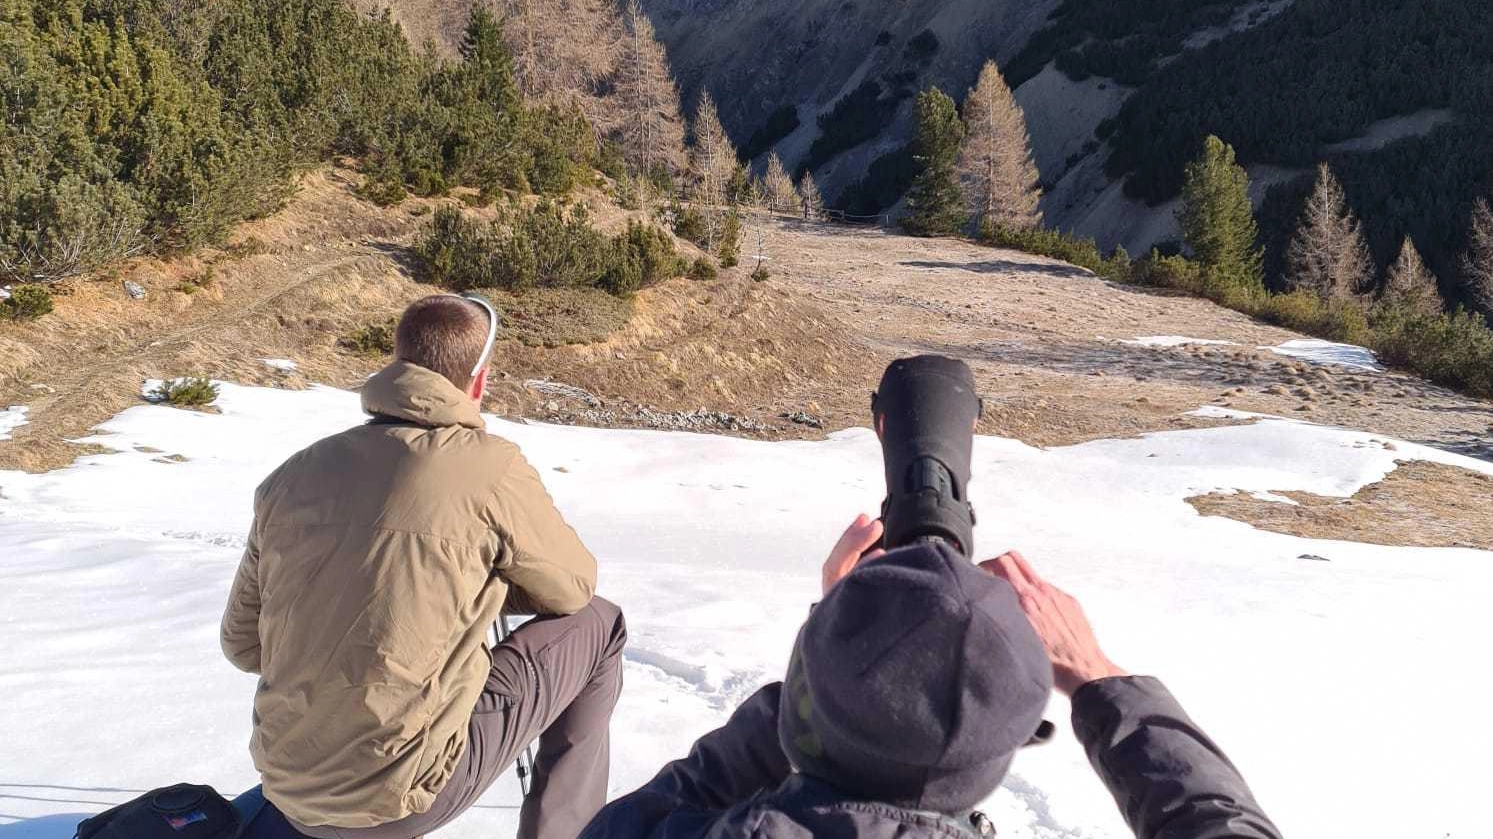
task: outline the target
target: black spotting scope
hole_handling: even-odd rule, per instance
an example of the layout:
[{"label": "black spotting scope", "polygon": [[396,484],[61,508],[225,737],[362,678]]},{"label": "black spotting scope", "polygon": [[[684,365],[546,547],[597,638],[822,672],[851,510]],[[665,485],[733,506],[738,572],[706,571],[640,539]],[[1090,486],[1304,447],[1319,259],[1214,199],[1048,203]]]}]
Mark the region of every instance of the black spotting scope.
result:
[{"label": "black spotting scope", "polygon": [[886,370],[872,399],[873,422],[882,446],[888,492],[881,511],[884,524],[883,547],[888,550],[925,540],[942,540],[950,543],[968,557],[973,555],[974,512],[967,496],[974,428],[982,410],[970,368],[964,362],[942,356],[926,355],[894,361]]}]

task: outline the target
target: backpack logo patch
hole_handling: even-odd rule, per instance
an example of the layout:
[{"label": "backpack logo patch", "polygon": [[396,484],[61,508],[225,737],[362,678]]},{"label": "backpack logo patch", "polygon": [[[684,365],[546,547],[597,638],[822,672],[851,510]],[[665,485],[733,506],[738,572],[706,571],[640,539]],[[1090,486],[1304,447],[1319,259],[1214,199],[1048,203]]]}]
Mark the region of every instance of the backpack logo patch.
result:
[{"label": "backpack logo patch", "polygon": [[177,831],[182,830],[191,824],[198,822],[206,821],[208,817],[202,810],[195,810],[189,812],[163,816],[168,825]]}]

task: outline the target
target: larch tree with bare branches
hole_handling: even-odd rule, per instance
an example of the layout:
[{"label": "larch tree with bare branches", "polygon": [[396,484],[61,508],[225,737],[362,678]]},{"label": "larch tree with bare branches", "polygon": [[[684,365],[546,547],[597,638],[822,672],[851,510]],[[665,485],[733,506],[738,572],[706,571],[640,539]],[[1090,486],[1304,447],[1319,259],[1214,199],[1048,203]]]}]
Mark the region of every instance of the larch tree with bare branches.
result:
[{"label": "larch tree with bare branches", "polygon": [[968,91],[963,108],[965,129],[958,166],[969,207],[979,229],[1031,229],[1041,224],[1039,174],[1033,159],[1030,141],[1024,117],[994,61],[986,61],[974,88]]},{"label": "larch tree with bare branches", "polygon": [[1462,260],[1462,276],[1471,300],[1493,324],[1493,209],[1486,198],[1479,198],[1474,207],[1469,234],[1469,246]]},{"label": "larch tree with bare branches", "polygon": [[796,212],[800,209],[801,198],[791,178],[777,153],[773,151],[768,158],[764,181],[769,210],[777,212]]},{"label": "larch tree with bare branches", "polygon": [[806,171],[799,183],[798,191],[801,197],[803,210],[806,219],[816,220],[822,218],[824,211],[824,201],[811,172]]},{"label": "larch tree with bare branches", "polygon": [[615,0],[489,0],[502,25],[505,43],[512,58],[515,80],[526,101],[578,106],[600,135],[613,134],[621,118],[618,109],[598,96],[598,87],[615,73],[624,38],[622,20]]},{"label": "larch tree with bare branches", "polygon": [[1308,199],[1296,232],[1287,252],[1287,280],[1293,288],[1311,290],[1328,303],[1341,303],[1353,300],[1367,281],[1372,267],[1371,259],[1357,220],[1347,205],[1343,190],[1327,163],[1321,163],[1319,167],[1317,180]]},{"label": "larch tree with bare branches", "polygon": [[1438,314],[1444,311],[1444,303],[1438,289],[1436,278],[1429,271],[1413,241],[1407,237],[1403,242],[1398,256],[1388,272],[1381,300],[1389,305],[1402,307],[1425,314]]},{"label": "larch tree with bare branches", "polygon": [[728,187],[738,164],[736,152],[720,121],[717,109],[708,92],[701,92],[693,125],[693,143],[690,156],[690,178],[693,189],[693,199],[697,203],[706,223],[706,247],[714,250],[723,227],[728,206]]},{"label": "larch tree with bare branches", "polygon": [[628,167],[638,178],[647,178],[660,165],[672,174],[682,170],[685,153],[685,125],[681,115],[678,92],[670,70],[665,50],[657,38],[653,25],[637,0],[631,0],[623,16],[625,35],[622,42],[615,80],[615,94],[621,107],[622,121],[619,136]]}]

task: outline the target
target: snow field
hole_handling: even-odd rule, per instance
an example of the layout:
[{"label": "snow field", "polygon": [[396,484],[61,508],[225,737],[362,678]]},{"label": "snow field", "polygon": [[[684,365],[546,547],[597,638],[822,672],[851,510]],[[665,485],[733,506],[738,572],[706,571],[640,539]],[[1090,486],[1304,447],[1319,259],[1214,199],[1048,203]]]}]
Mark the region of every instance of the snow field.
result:
[{"label": "snow field", "polygon": [[[1389,473],[1398,459],[1423,458],[1490,472],[1490,464],[1371,435],[1269,417],[1252,424],[1165,433],[1044,450],[1001,438],[977,438],[972,496],[981,519],[975,540],[982,556],[1020,547],[1038,569],[1082,599],[1108,653],[1125,668],[1161,676],[1240,767],[1287,836],[1432,838],[1486,836],[1485,791],[1493,731],[1478,724],[1493,677],[1474,665],[1493,626],[1485,606],[1493,587],[1493,554],[1473,550],[1398,548],[1294,538],[1195,513],[1182,499],[1213,490],[1347,495]],[[0,839],[66,839],[78,819],[154,786],[190,779],[233,793],[256,782],[246,749],[254,678],[234,671],[218,653],[217,624],[248,525],[253,487],[291,451],[360,421],[355,394],[320,387],[298,392],[224,385],[215,416],[158,406],[134,407],[102,426],[92,441],[118,450],[42,476],[0,472]],[[677,433],[570,428],[489,420],[491,429],[519,443],[601,562],[601,594],[623,605],[631,631],[623,696],[613,725],[613,793],[633,790],[760,685],[782,675],[794,634],[817,590],[821,558],[856,512],[876,510],[882,494],[879,450],[869,430],[840,431],[823,441],[770,443]],[[1097,839],[1129,835],[1066,726],[1067,703],[1056,696],[1048,712],[1061,731],[1054,743],[1024,752],[987,808],[1003,837]],[[476,809],[438,835],[446,839],[513,834],[518,786],[510,772]]]}]

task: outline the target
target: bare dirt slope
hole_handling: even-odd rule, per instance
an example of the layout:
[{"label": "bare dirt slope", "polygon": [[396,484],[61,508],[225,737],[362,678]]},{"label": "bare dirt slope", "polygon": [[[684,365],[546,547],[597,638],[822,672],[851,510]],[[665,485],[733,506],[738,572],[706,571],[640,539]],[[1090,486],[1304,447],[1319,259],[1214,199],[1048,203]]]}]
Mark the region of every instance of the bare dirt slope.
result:
[{"label": "bare dirt slope", "polygon": [[[1073,266],[1039,257],[954,240],[901,237],[875,231],[788,222],[775,226],[768,249],[777,282],[796,287],[845,323],[847,333],[883,358],[918,352],[942,352],[966,358],[973,364],[987,403],[986,430],[1044,446],[1214,422],[1185,414],[1207,404],[1361,429],[1492,458],[1493,403],[1471,399],[1402,373],[1362,371],[1296,360],[1262,349],[1304,336],[1257,322],[1207,301],[1168,292],[1109,283]],[[1131,345],[1122,341],[1148,336],[1178,336],[1234,342],[1230,345],[1192,345],[1168,348]]]},{"label": "bare dirt slope", "polygon": [[[410,248],[434,202],[412,199],[395,208],[379,208],[353,196],[357,174],[336,168],[305,177],[298,194],[280,214],[239,227],[227,247],[176,260],[135,260],[108,277],[60,288],[56,312],[33,325],[0,321],[0,406],[26,405],[28,422],[0,445],[0,469],[44,470],[67,464],[82,451],[70,442],[122,409],[141,403],[142,380],[198,374],[239,382],[301,388],[313,382],[354,388],[388,359],[340,348],[339,339],[366,325],[386,323],[410,301],[441,290],[415,281]],[[840,380],[866,381],[873,361],[841,339],[837,325],[785,288],[751,282],[741,268],[706,283],[677,279],[645,291],[629,303],[629,317],[600,344],[544,347],[507,340],[496,349],[489,409],[508,415],[609,424],[741,432],[770,437],[803,434],[808,428],[781,416],[812,406],[812,395]],[[593,219],[605,229],[621,228],[628,216],[593,195]],[[575,384],[596,394],[566,399],[539,382]],[[133,300],[123,290],[126,280],[147,290],[145,300]],[[294,371],[275,370],[264,359],[287,359],[297,364]]]},{"label": "bare dirt slope", "polygon": [[[1200,406],[1213,405],[1351,427],[1492,458],[1493,403],[1471,400],[1406,375],[1311,364],[1258,349],[1301,337],[1196,299],[1109,284],[1067,264],[958,241],[917,239],[816,224],[752,221],[745,264],[706,284],[680,279],[643,292],[591,344],[547,346],[504,340],[495,354],[489,409],[507,416],[586,424],[688,429],[772,438],[811,436],[867,421],[868,397],[885,362],[912,353],[941,352],[970,360],[987,405],[980,430],[1046,446],[1223,422],[1189,415]],[[98,423],[139,401],[142,380],[191,374],[298,389],[314,382],[353,388],[387,359],[340,348],[339,339],[362,326],[386,322],[411,300],[439,290],[415,281],[410,247],[432,202],[414,200],[383,210],[353,197],[354,173],[335,169],[309,176],[284,212],[239,228],[228,247],[173,261],[138,260],[106,278],[72,284],[52,315],[35,324],[0,323],[0,406],[27,405],[29,422],[0,444],[0,468],[39,470],[63,466],[83,450],[73,443]],[[1493,543],[1493,511],[1451,501],[1486,497],[1486,483],[1463,469],[1400,472],[1394,487],[1352,499],[1352,508],[1284,515],[1246,502],[1201,501],[1201,511],[1350,539],[1383,515],[1454,519],[1436,538],[1447,544]],[[1155,334],[1234,342],[1230,345],[1146,347],[1121,342]],[[759,228],[772,279],[759,283],[747,279]],[[593,195],[598,224],[617,228],[627,216]],[[125,279],[147,288],[146,300],[131,300],[122,289]],[[294,371],[272,369],[266,358],[295,361]]]}]

